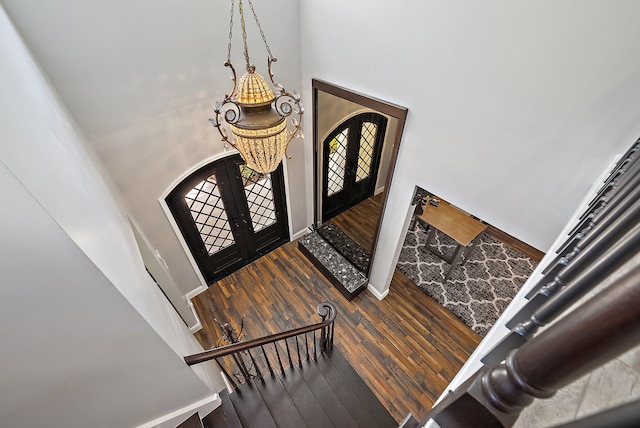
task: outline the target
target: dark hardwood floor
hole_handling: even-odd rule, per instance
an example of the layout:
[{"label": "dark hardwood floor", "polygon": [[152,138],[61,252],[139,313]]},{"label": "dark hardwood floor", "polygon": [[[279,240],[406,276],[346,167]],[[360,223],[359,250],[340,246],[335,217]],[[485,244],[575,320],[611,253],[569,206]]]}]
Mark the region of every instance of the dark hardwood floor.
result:
[{"label": "dark hardwood floor", "polygon": [[[332,301],[339,311],[336,323],[336,345],[397,421],[401,421],[409,412],[419,417],[428,410],[482,339],[457,318],[424,293],[399,271],[395,271],[388,296],[382,302],[366,291],[348,303],[340,294],[299,251],[296,242],[290,242],[216,283],[193,300],[204,329],[195,335],[206,349],[217,345],[221,335],[214,318],[222,322],[238,322],[246,314],[244,337],[250,339],[319,321],[314,308],[322,301]],[[366,248],[371,248],[383,194],[370,198],[331,220],[360,245]],[[516,249],[536,258],[541,257],[541,253],[491,226],[489,233]]]},{"label": "dark hardwood floor", "polygon": [[373,250],[373,241],[374,235],[378,226],[378,217],[381,211],[384,193],[380,193],[365,200],[330,220],[358,244],[369,252]]},{"label": "dark hardwood floor", "polygon": [[[207,291],[196,297],[193,302],[204,328],[195,335],[205,348],[216,346],[221,336],[215,318],[222,322],[238,322],[246,314],[244,337],[248,339],[320,321],[314,309],[321,301],[332,301],[339,311],[336,323],[336,345],[397,421],[401,421],[409,412],[419,417],[429,409],[478,344],[481,338],[453,315],[425,294],[401,273],[396,271],[393,277],[389,295],[381,302],[368,292],[363,293],[351,302],[346,301],[340,294],[299,251],[296,242],[290,242],[211,286]],[[337,223],[357,225],[364,214],[359,206],[340,216],[355,216],[355,219],[338,218]],[[353,230],[348,233],[363,246],[367,243]]]}]

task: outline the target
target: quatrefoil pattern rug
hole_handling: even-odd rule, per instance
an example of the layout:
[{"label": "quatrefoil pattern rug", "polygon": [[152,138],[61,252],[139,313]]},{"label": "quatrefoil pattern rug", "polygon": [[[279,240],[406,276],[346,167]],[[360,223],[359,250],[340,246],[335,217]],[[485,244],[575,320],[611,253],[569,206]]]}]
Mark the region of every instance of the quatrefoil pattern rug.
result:
[{"label": "quatrefoil pattern rug", "polygon": [[[537,263],[533,260],[499,241],[485,231],[478,246],[463,266],[456,267],[447,283],[443,285],[443,279],[450,265],[424,247],[428,236],[426,225],[417,221],[414,230],[409,230],[405,239],[397,267],[403,273],[424,291],[460,319],[481,336],[485,336],[501,314],[533,271]],[[455,241],[437,231],[431,245],[448,256],[455,250]]]}]

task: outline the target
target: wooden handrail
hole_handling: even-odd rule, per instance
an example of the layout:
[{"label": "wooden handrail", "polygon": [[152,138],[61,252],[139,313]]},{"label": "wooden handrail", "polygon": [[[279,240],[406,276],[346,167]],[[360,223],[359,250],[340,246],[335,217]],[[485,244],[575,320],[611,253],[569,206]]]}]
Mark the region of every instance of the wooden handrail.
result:
[{"label": "wooden handrail", "polygon": [[319,330],[332,324],[336,317],[336,308],[331,302],[323,302],[318,305],[317,310],[318,315],[324,320],[318,323],[285,331],[254,339],[247,341],[216,348],[201,353],[190,355],[183,358],[189,366],[251,349],[271,343],[310,332]]},{"label": "wooden handrail", "polygon": [[635,346],[640,340],[640,265],[636,265],[611,285],[518,349],[511,352],[505,362],[497,366],[481,370],[432,409],[421,422],[426,422],[430,417],[443,427],[496,427],[511,426],[517,418],[521,410],[532,402],[534,398],[549,398],[559,389]]}]

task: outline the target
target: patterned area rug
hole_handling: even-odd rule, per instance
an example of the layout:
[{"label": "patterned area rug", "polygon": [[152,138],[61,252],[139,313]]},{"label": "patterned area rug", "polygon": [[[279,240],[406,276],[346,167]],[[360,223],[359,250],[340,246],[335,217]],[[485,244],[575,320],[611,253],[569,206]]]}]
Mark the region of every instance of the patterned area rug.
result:
[{"label": "patterned area rug", "polygon": [[[418,221],[414,230],[409,230],[405,239],[397,267],[403,273],[424,291],[480,335],[484,337],[533,271],[537,263],[533,260],[499,241],[487,233],[482,236],[480,243],[463,266],[459,266],[453,271],[449,281],[443,285],[443,279],[449,266],[446,262],[424,247],[428,235],[426,225]],[[432,245],[449,257],[455,249],[455,241],[437,231]]]}]

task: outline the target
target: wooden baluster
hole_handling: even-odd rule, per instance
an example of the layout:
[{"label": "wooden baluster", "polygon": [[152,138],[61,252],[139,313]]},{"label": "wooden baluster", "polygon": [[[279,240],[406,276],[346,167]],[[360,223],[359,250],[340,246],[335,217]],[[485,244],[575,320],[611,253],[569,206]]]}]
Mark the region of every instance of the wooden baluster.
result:
[{"label": "wooden baluster", "polygon": [[293,363],[288,342],[288,341],[285,337],[284,341],[286,346],[286,350],[289,362],[289,367],[293,368],[294,364]]},{"label": "wooden baluster", "polygon": [[255,368],[256,374],[259,378],[260,380],[264,382],[264,380],[261,372],[256,361],[250,351],[251,350],[247,350],[247,354],[248,353],[254,368]]},{"label": "wooden baluster", "polygon": [[615,194],[622,187],[638,173],[640,165],[637,159],[637,155],[625,160],[620,169],[610,176],[603,186],[598,192],[594,198],[589,204],[586,210],[580,215],[579,220],[583,220],[592,213],[599,207],[604,207]]},{"label": "wooden baluster", "polygon": [[281,373],[285,374],[284,373],[284,368],[282,363],[281,360],[277,345],[277,342],[273,342],[276,353],[278,362],[280,367]]},{"label": "wooden baluster", "polygon": [[320,347],[320,352],[324,352],[325,350],[325,346],[327,334],[327,330],[326,327],[322,327],[320,331],[320,339],[319,343]]},{"label": "wooden baluster", "polygon": [[316,336],[316,332],[314,329],[313,334],[313,353],[314,361],[317,361],[317,344],[316,346],[317,340]]},{"label": "wooden baluster", "polygon": [[[528,340],[543,326],[554,320],[570,307],[600,282],[614,272],[631,258],[640,252],[640,224],[636,224],[635,228],[630,231],[600,258],[587,268],[572,275],[574,279],[556,294],[544,302],[525,319],[513,327],[513,331],[500,342],[480,360],[487,365],[497,364],[502,361],[509,351],[522,345]],[[554,281],[548,286],[559,287],[558,283]],[[531,304],[532,300],[525,308]]]},{"label": "wooden baluster", "polygon": [[[632,195],[617,205],[610,213],[589,232],[573,247],[571,252],[564,252],[559,254],[554,261],[547,266],[542,272],[548,276],[556,275],[559,270],[563,268],[578,254],[584,251],[592,244],[600,239],[614,239],[613,237],[624,234],[625,229],[629,229],[635,224],[635,220],[640,214],[640,207],[638,203],[640,196],[640,188],[638,188],[636,196]],[[530,290],[526,297],[531,298],[537,292],[544,282],[546,278],[543,278]],[[609,236],[605,238],[600,237],[605,233]]]},{"label": "wooden baluster", "polygon": [[[321,303],[317,308],[317,312],[321,317],[323,321],[331,314],[336,312],[335,306],[327,302],[325,303]],[[328,350],[327,346],[329,338],[328,339],[329,327],[331,326],[326,326],[321,329],[320,345],[320,351],[324,352]]]},{"label": "wooden baluster", "polygon": [[441,427],[493,427],[512,426],[521,410],[532,402],[534,398],[549,398],[558,390],[612,359],[632,348],[640,342],[640,265],[636,265],[627,273],[613,282],[613,284],[551,326],[518,349],[511,352],[504,363],[494,367],[482,369],[435,407],[423,420],[434,419]]},{"label": "wooden baluster", "polygon": [[236,383],[231,376],[229,376],[228,372],[220,362],[218,358],[215,359],[215,361],[218,366],[235,391],[238,391],[238,387]]},{"label": "wooden baluster", "polygon": [[628,155],[620,159],[592,200],[588,204],[589,207],[595,205],[603,194],[607,193],[607,189],[610,188],[612,183],[617,183],[612,187],[616,188],[623,184],[620,180],[625,175],[629,173],[629,171],[638,171],[633,168],[637,166],[638,156],[637,147],[632,147],[632,151],[628,152]]},{"label": "wooden baluster", "polygon": [[579,241],[585,238],[599,223],[605,219],[615,218],[615,215],[610,215],[611,211],[615,209],[619,204],[630,203],[636,201],[640,194],[640,173],[632,181],[631,185],[627,186],[616,193],[609,203],[596,213],[595,212],[593,218],[586,218],[573,229],[580,231],[576,233],[572,233],[556,252],[559,254],[563,254],[570,250],[577,245]]},{"label": "wooden baluster", "polygon": [[272,376],[274,375],[274,372],[271,365],[268,357],[265,351],[264,346],[260,346],[261,349],[269,371]]},{"label": "wooden baluster", "polygon": [[620,159],[615,166],[594,198],[590,201],[589,206],[591,206],[605,193],[607,188],[609,188],[610,184],[616,180],[620,175],[626,173],[632,165],[638,158],[638,150],[640,150],[640,145],[636,141]]},{"label": "wooden baluster", "polygon": [[[565,253],[573,247],[578,242],[582,239],[601,221],[611,214],[618,204],[622,203],[626,199],[637,200],[637,188],[640,183],[640,173],[636,173],[630,184],[620,189],[610,197],[608,196],[607,201],[600,206],[589,211],[584,218],[579,221],[569,233],[569,237],[565,241],[558,249],[556,253],[560,254]],[[637,169],[640,171],[640,161]]]},{"label": "wooden baluster", "polygon": [[298,359],[299,367],[302,368],[302,362],[300,352],[299,344],[298,340],[298,336],[294,336],[294,337],[296,344],[297,355]]},{"label": "wooden baluster", "polygon": [[249,382],[251,378],[248,370],[247,369],[241,354],[237,353],[231,355],[234,360],[244,379],[244,382]]},{"label": "wooden baluster", "polygon": [[329,349],[330,351],[333,347],[334,331],[334,325],[336,325],[332,322],[329,327],[330,331],[329,338]]},{"label": "wooden baluster", "polygon": [[320,352],[323,352],[327,349],[325,349],[327,338],[327,327],[323,327],[320,331]]},{"label": "wooden baluster", "polygon": [[610,227],[595,238],[585,242],[586,248],[578,248],[566,257],[566,262],[561,269],[552,269],[552,273],[540,279],[536,285],[531,288],[538,291],[535,294],[520,312],[507,323],[507,327],[511,328],[523,320],[528,319],[533,312],[559,289],[565,284],[573,280],[580,271],[607,252],[614,244],[625,236],[636,227],[640,218],[640,200],[638,200],[632,208],[616,219]]},{"label": "wooden baluster", "polygon": [[307,335],[306,331],[304,335],[305,340],[306,354],[306,359],[307,363],[310,359],[309,348]]}]

